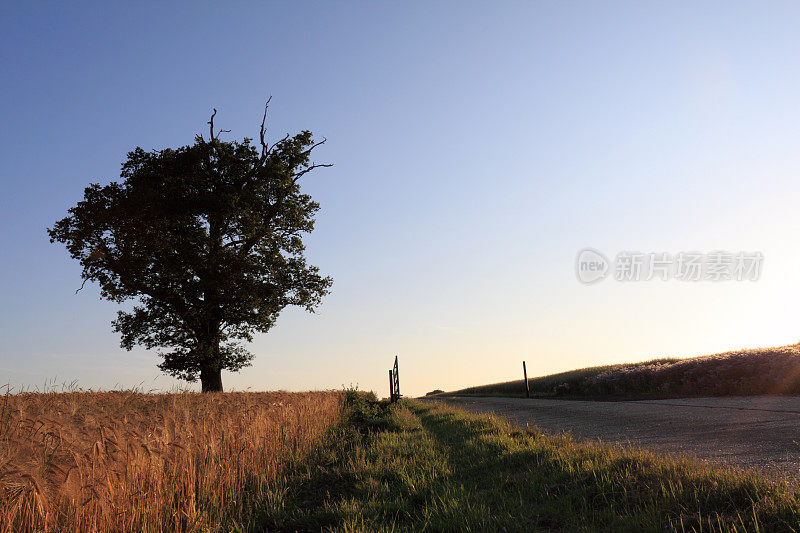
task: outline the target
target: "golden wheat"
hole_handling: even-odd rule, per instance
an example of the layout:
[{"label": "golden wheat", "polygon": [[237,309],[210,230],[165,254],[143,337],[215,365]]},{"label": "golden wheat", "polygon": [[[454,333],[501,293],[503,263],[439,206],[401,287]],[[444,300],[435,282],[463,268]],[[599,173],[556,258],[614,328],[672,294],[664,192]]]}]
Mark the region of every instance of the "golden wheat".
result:
[{"label": "golden wheat", "polygon": [[334,392],[285,393],[147,394],[136,392],[7,393],[0,401],[0,532],[23,531],[177,531],[218,529],[227,520],[241,521],[251,510],[253,502],[281,499],[281,473],[288,460],[306,452],[339,415],[342,395]]}]

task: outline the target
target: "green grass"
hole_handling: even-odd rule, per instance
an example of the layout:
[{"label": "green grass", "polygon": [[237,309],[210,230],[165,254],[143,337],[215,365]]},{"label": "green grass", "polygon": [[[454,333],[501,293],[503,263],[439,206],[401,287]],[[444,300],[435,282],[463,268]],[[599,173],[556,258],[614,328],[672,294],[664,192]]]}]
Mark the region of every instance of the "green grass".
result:
[{"label": "green grass", "polygon": [[295,531],[540,531],[800,531],[800,503],[791,489],[749,473],[713,468],[692,460],[666,458],[639,451],[540,435],[534,431],[521,431],[495,417],[474,415],[444,405],[405,400],[392,405],[375,401],[364,395],[349,395],[346,418],[309,457],[297,463],[288,475],[286,492],[263,511],[255,529]]}]

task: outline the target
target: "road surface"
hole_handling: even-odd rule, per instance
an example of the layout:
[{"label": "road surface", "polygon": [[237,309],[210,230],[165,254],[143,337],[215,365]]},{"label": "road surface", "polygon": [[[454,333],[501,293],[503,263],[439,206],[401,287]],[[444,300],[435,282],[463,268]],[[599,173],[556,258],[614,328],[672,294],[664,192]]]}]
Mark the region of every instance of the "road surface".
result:
[{"label": "road surface", "polygon": [[611,443],[629,444],[659,452],[693,455],[703,460],[752,469],[784,479],[794,484],[798,482],[800,469],[800,397],[752,397],[704,398],[643,401],[619,401],[613,402],[510,398],[452,398],[447,402],[477,413],[494,412],[521,426],[534,425],[549,434],[569,433],[577,437],[600,440]]}]

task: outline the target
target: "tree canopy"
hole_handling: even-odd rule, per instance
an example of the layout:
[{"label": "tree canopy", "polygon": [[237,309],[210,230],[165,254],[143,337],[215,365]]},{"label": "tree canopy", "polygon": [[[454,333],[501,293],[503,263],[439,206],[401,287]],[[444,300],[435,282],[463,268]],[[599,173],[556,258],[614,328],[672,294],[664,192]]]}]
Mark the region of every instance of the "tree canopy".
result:
[{"label": "tree canopy", "polygon": [[197,134],[194,144],[173,149],[146,151],[137,147],[123,164],[119,180],[104,186],[94,183],[84,190],[84,198],[48,231],[51,242],[64,243],[72,258],[80,261],[82,279],[99,283],[102,297],[116,302],[135,301],[132,309],[120,310],[113,326],[121,335],[121,346],[129,350],[138,345],[157,350],[164,361],[158,367],[171,375],[189,381],[201,380],[203,391],[222,391],[221,370],[236,371],[249,364],[254,356],[244,346],[256,332],[268,332],[284,308],[297,305],[313,312],[331,286],[332,278],[321,275],[318,268],[305,262],[303,237],[312,231],[319,205],[300,189],[300,178],[316,168],[331,165],[313,164],[310,153],[326,140],[315,142],[309,130],[269,143],[266,139],[267,101],[257,144],[247,137],[240,141],[223,142],[214,127],[215,109],[209,122],[209,139]]}]

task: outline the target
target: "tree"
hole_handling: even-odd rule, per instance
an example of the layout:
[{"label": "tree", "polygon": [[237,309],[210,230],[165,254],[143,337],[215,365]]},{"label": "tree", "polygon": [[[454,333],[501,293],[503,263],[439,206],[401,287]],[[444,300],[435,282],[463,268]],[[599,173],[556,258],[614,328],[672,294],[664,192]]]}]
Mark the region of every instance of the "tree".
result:
[{"label": "tree", "polygon": [[68,210],[69,215],[48,229],[51,242],[64,243],[72,258],[80,261],[83,282],[98,282],[103,298],[120,303],[133,300],[133,307],[119,312],[113,328],[121,334],[121,347],[130,350],[136,344],[157,350],[164,361],[158,367],[173,376],[190,381],[200,378],[203,391],[222,391],[221,370],[236,371],[249,364],[254,356],[242,346],[257,332],[268,332],[285,306],[300,306],[313,313],[333,281],[305,261],[303,235],[312,232],[319,205],[301,191],[299,179],[317,167],[331,166],[311,163],[311,152],[326,141],[315,142],[310,131],[284,137],[273,144],[267,143],[265,126],[269,99],[261,122],[259,147],[250,139],[223,143],[214,129],[215,110],[211,117],[209,140],[197,134],[194,145],[148,152],[137,147],[122,166],[120,181],[101,186],[95,183],[85,189],[83,200]]}]

